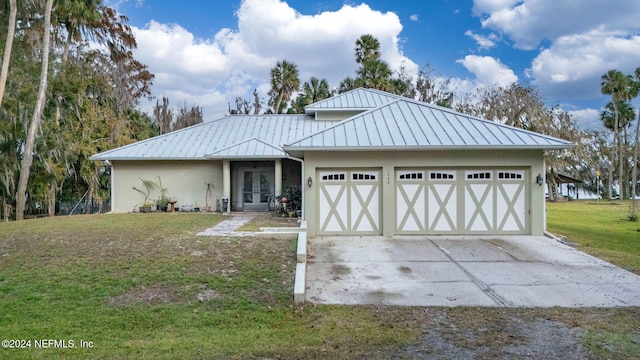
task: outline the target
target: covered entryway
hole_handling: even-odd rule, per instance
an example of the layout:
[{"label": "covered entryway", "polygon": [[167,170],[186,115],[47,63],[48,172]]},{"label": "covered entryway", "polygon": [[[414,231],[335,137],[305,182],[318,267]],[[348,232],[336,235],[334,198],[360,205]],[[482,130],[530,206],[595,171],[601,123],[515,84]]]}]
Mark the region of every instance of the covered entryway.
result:
[{"label": "covered entryway", "polygon": [[422,169],[396,169],[396,233],[401,234],[530,234],[527,189],[527,169],[434,169],[424,168]]},{"label": "covered entryway", "polygon": [[318,170],[316,178],[319,185],[318,204],[318,215],[319,233],[324,234],[382,234],[381,221],[381,182],[379,169],[328,169],[324,170]]}]

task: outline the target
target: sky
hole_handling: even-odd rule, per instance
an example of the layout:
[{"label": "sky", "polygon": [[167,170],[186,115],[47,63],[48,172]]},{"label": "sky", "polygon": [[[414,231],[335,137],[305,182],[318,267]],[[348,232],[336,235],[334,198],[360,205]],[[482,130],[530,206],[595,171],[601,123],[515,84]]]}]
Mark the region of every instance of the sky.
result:
[{"label": "sky", "polygon": [[[155,74],[153,94],[157,99],[168,97],[172,107],[201,105],[206,122],[226,115],[238,95],[252,100],[256,88],[265,104],[268,99],[270,70],[279,59],[297,64],[302,83],[313,76],[326,79],[335,88],[347,76],[354,77],[357,66],[354,54],[355,42],[362,34],[373,34],[381,43],[381,58],[397,71],[402,67],[410,74],[416,74],[420,68],[429,65],[436,75],[451,79],[451,87],[460,95],[487,86],[508,86],[518,81],[536,88],[549,106],[557,105],[573,114],[580,125],[586,128],[599,127],[599,113],[610,99],[600,93],[601,76],[612,68],[631,75],[640,64],[640,1],[616,0],[432,0],[409,1],[389,0],[242,0],[214,1],[106,0],[106,4],[128,17],[139,44],[133,55]],[[140,104],[150,114],[154,101]],[[632,105],[640,108],[640,100]]]}]

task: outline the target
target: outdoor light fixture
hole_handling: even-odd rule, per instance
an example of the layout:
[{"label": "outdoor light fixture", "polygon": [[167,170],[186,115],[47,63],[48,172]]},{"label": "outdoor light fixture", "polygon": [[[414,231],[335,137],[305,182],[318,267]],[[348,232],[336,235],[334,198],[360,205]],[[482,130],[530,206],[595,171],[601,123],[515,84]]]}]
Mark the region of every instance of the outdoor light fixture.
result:
[{"label": "outdoor light fixture", "polygon": [[310,176],[307,180],[307,183],[309,187],[311,187],[313,182],[312,178]]},{"label": "outdoor light fixture", "polygon": [[544,178],[543,180],[543,178],[541,174],[538,174],[536,178],[536,183],[541,186],[542,186]]}]

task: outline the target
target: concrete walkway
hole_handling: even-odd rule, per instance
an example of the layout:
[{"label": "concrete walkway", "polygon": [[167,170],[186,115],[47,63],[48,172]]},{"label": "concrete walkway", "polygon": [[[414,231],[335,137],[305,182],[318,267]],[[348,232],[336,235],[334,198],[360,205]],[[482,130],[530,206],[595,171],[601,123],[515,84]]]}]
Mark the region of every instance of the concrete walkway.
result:
[{"label": "concrete walkway", "polygon": [[546,237],[493,237],[397,236],[392,238],[376,237],[317,237],[309,240],[309,256],[306,281],[308,301],[329,304],[382,304],[419,306],[564,307],[605,307],[640,306],[640,276],[629,272]]},{"label": "concrete walkway", "polygon": [[248,232],[236,231],[236,229],[247,223],[252,220],[256,216],[252,215],[228,215],[225,219],[216,225],[201,232],[196,234],[198,236],[221,236],[244,237],[251,237],[255,236],[255,232]]}]

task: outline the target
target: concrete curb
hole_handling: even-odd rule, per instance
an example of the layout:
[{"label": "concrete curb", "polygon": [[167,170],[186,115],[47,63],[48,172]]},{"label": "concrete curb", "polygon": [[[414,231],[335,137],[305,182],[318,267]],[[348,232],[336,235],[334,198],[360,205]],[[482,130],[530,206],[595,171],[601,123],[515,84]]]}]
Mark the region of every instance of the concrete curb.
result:
[{"label": "concrete curb", "polygon": [[303,303],[306,299],[306,268],[307,248],[307,244],[306,221],[302,221],[300,225],[301,230],[298,234],[297,250],[296,255],[296,261],[297,259],[294,287],[294,303]]}]

